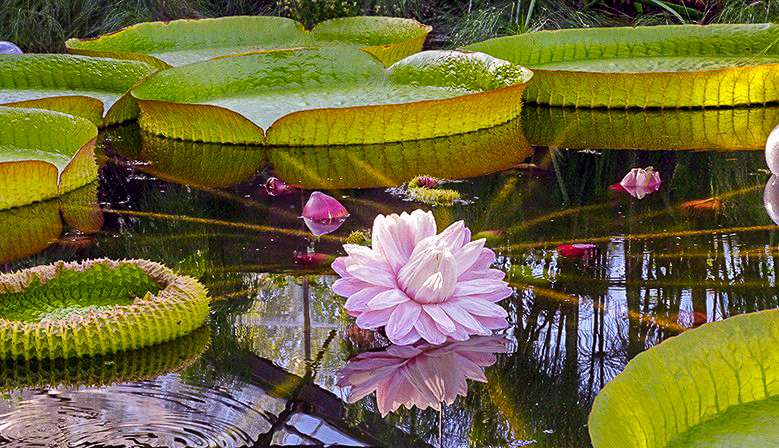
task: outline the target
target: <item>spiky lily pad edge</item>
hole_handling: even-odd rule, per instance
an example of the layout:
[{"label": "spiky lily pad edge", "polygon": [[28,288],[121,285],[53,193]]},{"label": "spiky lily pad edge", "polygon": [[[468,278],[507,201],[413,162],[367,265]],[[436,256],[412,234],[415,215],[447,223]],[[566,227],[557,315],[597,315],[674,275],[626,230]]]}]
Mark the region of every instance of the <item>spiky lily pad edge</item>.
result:
[{"label": "spiky lily pad edge", "polygon": [[[205,287],[193,278],[180,275],[158,263],[143,259],[125,260],[96,259],[80,262],[58,262],[48,265],[38,266],[10,274],[0,275],[0,299],[3,293],[23,292],[36,280],[44,284],[67,271],[87,272],[90,268],[100,265],[113,269],[123,265],[132,265],[138,268],[162,288],[157,294],[148,293],[125,306],[117,305],[107,310],[91,310],[86,314],[71,314],[62,319],[46,319],[36,322],[0,319],[0,359],[50,359],[101,355],[158,344],[192,332],[204,323],[209,311],[209,301]],[[84,287],[92,287],[86,278]]]}]

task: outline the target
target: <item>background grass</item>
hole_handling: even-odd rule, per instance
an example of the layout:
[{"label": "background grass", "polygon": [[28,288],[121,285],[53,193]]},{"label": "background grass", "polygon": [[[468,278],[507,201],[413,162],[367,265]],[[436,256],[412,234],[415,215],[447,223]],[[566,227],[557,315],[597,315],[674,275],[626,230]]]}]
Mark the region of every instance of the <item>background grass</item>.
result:
[{"label": "background grass", "polygon": [[64,41],[72,37],[92,37],[115,31],[138,22],[240,15],[282,15],[301,21],[308,27],[328,18],[352,15],[381,15],[413,18],[434,27],[426,45],[431,48],[450,48],[498,36],[546,29],[603,26],[648,25],[671,23],[756,22],[779,21],[779,0],[461,0],[220,0],[6,0],[4,8],[0,9],[0,39],[16,43],[26,52],[65,52]]}]

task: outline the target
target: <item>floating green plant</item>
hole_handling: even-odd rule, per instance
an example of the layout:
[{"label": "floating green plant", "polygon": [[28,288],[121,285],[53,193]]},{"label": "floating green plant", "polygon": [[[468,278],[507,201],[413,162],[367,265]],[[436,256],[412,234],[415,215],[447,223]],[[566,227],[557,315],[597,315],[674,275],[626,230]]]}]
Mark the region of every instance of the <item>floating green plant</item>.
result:
[{"label": "floating green plant", "polygon": [[188,333],[202,325],[208,314],[208,301],[205,288],[193,278],[177,275],[171,270],[159,264],[146,260],[132,260],[116,261],[102,259],[81,262],[63,262],[27,269],[16,273],[0,275],[0,359],[51,359],[99,355],[134,349],[167,341]]},{"label": "floating green plant", "polygon": [[414,54],[385,69],[379,61],[362,51],[346,48],[324,48],[255,53],[216,59],[158,72],[133,90],[132,95],[139,100],[142,112],[139,122],[142,128],[152,133],[187,140],[226,143],[284,145],[335,145],[379,143],[423,139],[469,132],[498,125],[516,118],[521,110],[521,93],[532,75],[528,70],[484,54],[454,51],[430,51]]},{"label": "floating green plant", "polygon": [[437,188],[444,182],[440,179],[436,179],[429,176],[424,175],[422,176],[417,176],[407,183],[407,194],[409,199],[413,201],[417,201],[432,205],[450,205],[461,198],[460,192],[451,189]]},{"label": "floating green plant", "polygon": [[695,446],[718,447],[770,447],[779,437],[779,428],[776,424],[779,413],[779,371],[775,368],[779,360],[776,343],[779,332],[779,310],[769,310],[729,318],[723,321],[710,323],[667,340],[635,357],[597,396],[589,418],[589,429],[594,447],[690,447]]},{"label": "floating green plant", "polygon": [[228,55],[267,50],[306,47],[343,46],[361,49],[375,56],[387,66],[411,54],[420,51],[431,28],[411,19],[384,17],[350,17],[327,20],[317,25],[310,31],[306,31],[301,23],[289,18],[261,16],[235,16],[210,19],[185,19],[166,22],[149,22],[133,25],[118,32],[91,39],[69,39],[66,43],[69,53],[144,61],[158,68],[168,68]]},{"label": "floating green plant", "polygon": [[577,29],[535,32],[489,40],[466,46],[469,50],[484,52],[532,69],[535,75],[524,96],[527,102],[547,105],[600,108],[665,108],[722,107],[779,102],[779,47],[775,45],[779,36],[779,24],[719,24],[705,26],[685,25]]},{"label": "floating green plant", "polygon": [[113,59],[54,54],[25,54],[21,55],[0,55],[0,104],[21,107],[48,109],[82,117],[101,127],[137,118],[138,107],[134,99],[127,94],[131,87],[154,70],[153,66],[137,61],[120,61]]},{"label": "floating green plant", "polygon": [[0,177],[3,188],[0,192],[0,210],[31,203],[66,193],[93,181],[97,178],[97,166],[94,159],[94,147],[98,129],[87,120],[57,112],[35,109],[8,107],[0,107]]}]

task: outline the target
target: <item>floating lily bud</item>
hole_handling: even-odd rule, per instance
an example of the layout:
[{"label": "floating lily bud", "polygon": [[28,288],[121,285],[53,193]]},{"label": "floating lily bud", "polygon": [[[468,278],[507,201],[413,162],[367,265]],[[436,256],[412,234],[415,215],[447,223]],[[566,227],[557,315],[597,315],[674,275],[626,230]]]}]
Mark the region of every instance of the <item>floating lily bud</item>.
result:
[{"label": "floating lily bud", "polygon": [[412,185],[424,188],[434,188],[440,185],[439,180],[429,176],[422,175],[416,177],[410,181],[410,185]]},{"label": "floating lily bud", "polygon": [[647,194],[657,191],[660,187],[661,182],[659,172],[654,171],[651,166],[646,168],[633,168],[622,180],[620,184],[628,193],[637,198],[642,199]]},{"label": "floating lily bud", "polygon": [[317,236],[333,232],[340,227],[349,215],[345,207],[334,198],[323,193],[317,191],[312,193],[303,209],[302,216],[306,225],[313,234]]},{"label": "floating lily bud", "polygon": [[290,186],[279,179],[274,177],[269,177],[265,184],[266,193],[271,196],[275,196],[290,193],[296,190],[296,188]]},{"label": "floating lily bud", "polygon": [[557,250],[560,255],[571,258],[586,258],[591,257],[595,255],[597,251],[597,247],[595,244],[587,243],[576,243],[574,244],[566,244],[558,246]]},{"label": "floating lily bud", "polygon": [[766,162],[772,174],[777,175],[779,172],[779,126],[776,126],[769,135],[766,142],[765,153]]},{"label": "floating lily bud", "polygon": [[11,42],[5,41],[0,41],[0,54],[23,54],[23,52],[18,46]]}]

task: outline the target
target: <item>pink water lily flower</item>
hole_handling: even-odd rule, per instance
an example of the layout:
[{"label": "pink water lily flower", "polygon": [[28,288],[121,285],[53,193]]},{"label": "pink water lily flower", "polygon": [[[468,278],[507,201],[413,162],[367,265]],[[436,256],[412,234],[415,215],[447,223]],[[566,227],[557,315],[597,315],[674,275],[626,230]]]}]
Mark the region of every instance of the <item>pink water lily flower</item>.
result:
[{"label": "pink water lily flower", "polygon": [[339,380],[337,385],[341,387],[352,386],[348,398],[348,403],[354,403],[376,390],[378,408],[382,416],[394,411],[402,405],[408,409],[416,406],[420,409],[431,407],[438,410],[443,402],[451,405],[458,395],[467,396],[467,379],[483,382],[487,381],[483,368],[496,363],[496,353],[505,353],[508,340],[499,336],[473,337],[467,341],[451,341],[442,345],[433,345],[423,342],[410,346],[392,345],[382,351],[361,353],[351,360],[345,367],[338,371]]},{"label": "pink water lily flower", "polygon": [[642,199],[647,194],[657,191],[660,187],[661,182],[659,172],[653,170],[651,166],[644,169],[640,168],[633,168],[622,180],[620,184],[628,193],[637,198]]},{"label": "pink water lily flower", "polygon": [[511,289],[503,280],[504,272],[489,268],[495,259],[495,253],[484,247],[485,239],[470,241],[471,233],[460,220],[437,235],[433,213],[416,210],[410,214],[406,213],[377,216],[374,221],[371,248],[350,244],[343,245],[349,256],[336,258],[331,267],[342,277],[331,286],[334,292],[348,298],[345,306],[360,328],[373,329],[383,327],[390,341],[399,345],[410,344],[422,339],[434,344],[441,344],[449,338],[466,341],[471,335],[490,335],[492,330],[507,327],[507,312],[495,303],[513,294]]}]

